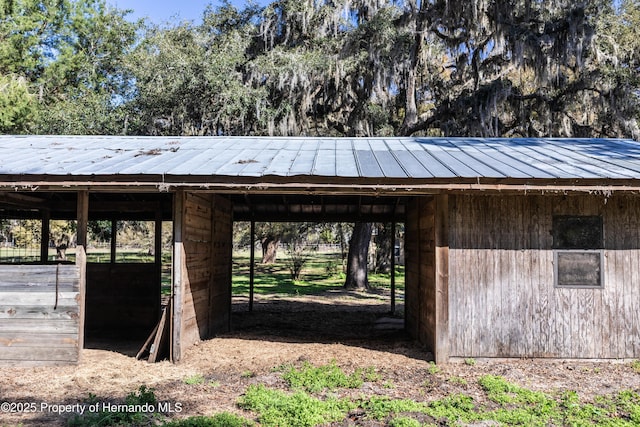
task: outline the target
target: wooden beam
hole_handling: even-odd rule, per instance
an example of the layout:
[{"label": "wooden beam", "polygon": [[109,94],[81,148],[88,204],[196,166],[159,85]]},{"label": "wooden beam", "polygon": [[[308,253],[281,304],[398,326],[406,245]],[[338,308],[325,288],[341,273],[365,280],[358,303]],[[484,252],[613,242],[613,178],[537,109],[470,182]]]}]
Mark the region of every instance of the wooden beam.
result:
[{"label": "wooden beam", "polygon": [[45,264],[48,260],[49,239],[50,229],[50,211],[45,209],[42,212],[41,234],[40,261]]},{"label": "wooden beam", "polygon": [[112,264],[116,262],[116,258],[117,252],[116,254],[117,240],[117,219],[115,218],[111,218],[110,220],[111,230],[110,253],[110,263],[113,263]]},{"label": "wooden beam", "polygon": [[0,203],[16,206],[23,208],[45,209],[49,207],[48,202],[44,199],[39,197],[35,197],[30,195],[26,195],[14,193],[2,193],[0,196]]},{"label": "wooden beam", "polygon": [[77,222],[76,245],[76,264],[79,269],[79,294],[80,298],[79,305],[79,313],[78,350],[79,354],[78,359],[80,359],[84,345],[84,331],[86,308],[85,304],[86,298],[86,263],[87,265],[86,256],[87,234],[88,223],[89,201],[89,192],[85,190],[77,192]]},{"label": "wooden beam", "polygon": [[395,314],[396,298],[396,284],[395,280],[396,266],[395,260],[396,228],[396,223],[392,221],[391,226],[391,279],[391,306],[390,310],[392,315]]},{"label": "wooden beam", "polygon": [[249,308],[249,312],[253,311],[254,289],[255,262],[255,221],[251,221],[250,230],[250,281]]},{"label": "wooden beam", "polygon": [[172,277],[172,287],[171,300],[173,320],[170,323],[170,332],[171,336],[170,347],[170,358],[172,362],[179,362],[182,356],[181,335],[182,326],[183,290],[183,275],[186,274],[185,255],[183,237],[184,208],[186,195],[184,191],[178,191],[174,197],[173,210],[174,242]]},{"label": "wooden beam", "polygon": [[435,328],[434,357],[436,363],[446,363],[449,359],[449,306],[448,302],[449,262],[449,210],[448,195],[439,195],[435,197],[435,292]]},{"label": "wooden beam", "polygon": [[[162,288],[162,228],[163,224],[162,219],[162,211],[157,209],[156,213],[154,237],[154,258],[156,274],[157,290],[157,296],[156,301],[157,312],[160,313],[162,308],[161,306]],[[170,312],[168,316],[169,320],[171,317]]]}]

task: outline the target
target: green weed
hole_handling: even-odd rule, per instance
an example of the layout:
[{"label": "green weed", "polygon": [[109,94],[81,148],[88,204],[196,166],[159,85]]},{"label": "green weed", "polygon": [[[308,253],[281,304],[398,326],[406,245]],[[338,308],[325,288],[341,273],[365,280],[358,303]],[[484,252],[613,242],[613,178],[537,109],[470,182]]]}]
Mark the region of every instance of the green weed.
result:
[{"label": "green weed", "polygon": [[389,427],[421,427],[421,423],[418,421],[414,419],[407,417],[400,417],[392,419],[389,423],[388,422]]},{"label": "green weed", "polygon": [[161,425],[164,427],[250,427],[255,425],[254,423],[241,417],[228,413],[221,413],[210,417],[200,416],[191,417],[186,419],[172,421]]},{"label": "green weed", "polygon": [[637,373],[640,374],[640,360],[635,360],[630,363],[630,367]]},{"label": "green weed", "polygon": [[[156,414],[143,412],[125,410],[122,411],[101,410],[97,412],[90,412],[80,415],[78,414],[69,419],[68,425],[72,427],[99,426],[133,426],[146,425],[151,423]],[[128,393],[123,404],[132,407],[140,406],[141,408],[147,406],[154,409],[157,402],[153,389],[142,385],[137,392]],[[96,396],[91,394],[87,402],[94,403],[98,401]]]},{"label": "green weed", "polygon": [[358,369],[353,374],[347,375],[334,361],[328,365],[315,367],[306,361],[300,369],[293,367],[288,368],[282,376],[289,386],[295,389],[301,389],[311,393],[319,392],[326,389],[330,390],[334,390],[338,388],[357,388],[361,387],[364,381],[374,381],[380,378],[373,368],[367,369]]},{"label": "green weed", "polygon": [[292,394],[269,389],[261,385],[251,385],[239,404],[242,408],[252,410],[258,413],[260,425],[271,426],[309,426],[343,421],[350,410],[358,408],[364,412],[366,419],[384,422],[393,427],[413,427],[422,425],[410,414],[423,414],[441,425],[461,425],[479,422],[489,422],[507,426],[600,426],[623,427],[640,425],[640,394],[633,391],[624,391],[612,396],[597,397],[593,402],[582,402],[575,391],[567,391],[561,394],[549,394],[530,390],[511,383],[498,376],[484,375],[478,381],[490,403],[485,405],[464,394],[454,394],[439,400],[426,403],[405,399],[393,399],[383,396],[363,396],[358,399],[338,399],[332,396],[323,401],[308,394],[308,390],[322,391],[344,386],[337,385],[349,377],[333,364],[317,368],[307,365],[300,369],[289,368],[286,373],[305,374],[314,379],[308,383],[304,381],[291,387],[298,390]]},{"label": "green weed", "polygon": [[506,404],[521,405],[548,405],[553,402],[544,393],[532,391],[507,382],[504,378],[497,376],[487,375],[480,378],[478,382],[485,391],[489,399],[496,403],[504,405]]},{"label": "green weed", "polygon": [[463,378],[455,376],[448,378],[448,382],[452,384],[461,385],[467,385],[467,381]]},{"label": "green weed", "polygon": [[196,374],[186,378],[183,380],[185,384],[190,385],[195,385],[204,384],[205,380],[204,376],[200,374]]},{"label": "green weed", "polygon": [[391,399],[385,396],[374,396],[367,398],[362,398],[357,402],[358,406],[364,410],[367,416],[376,420],[381,420],[391,415],[409,412],[418,412],[422,413],[426,412],[427,407],[424,403],[416,402],[412,400],[402,399]]},{"label": "green weed", "polygon": [[239,402],[240,408],[256,411],[259,415],[260,426],[296,427],[309,427],[342,420],[355,405],[344,399],[329,398],[325,401],[315,398],[302,391],[298,391],[293,394],[288,394],[278,390],[272,390],[260,385],[251,385]]},{"label": "green weed", "polygon": [[429,364],[429,368],[428,370],[431,375],[433,375],[437,374],[441,372],[441,370],[434,362],[430,362]]},{"label": "green weed", "polygon": [[472,397],[461,394],[453,394],[441,400],[430,402],[427,408],[424,412],[436,419],[441,420],[447,420],[455,422],[470,422],[482,419],[476,409],[477,409]]}]

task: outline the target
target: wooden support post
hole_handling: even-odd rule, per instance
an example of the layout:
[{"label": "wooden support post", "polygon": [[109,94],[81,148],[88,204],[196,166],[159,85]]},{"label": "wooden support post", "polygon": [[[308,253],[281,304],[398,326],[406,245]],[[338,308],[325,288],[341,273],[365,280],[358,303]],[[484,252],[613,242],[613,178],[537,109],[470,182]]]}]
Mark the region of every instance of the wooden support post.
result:
[{"label": "wooden support post", "polygon": [[174,195],[173,210],[174,240],[172,277],[172,295],[171,299],[172,311],[172,320],[170,323],[171,330],[170,351],[170,360],[177,363],[182,357],[181,334],[182,326],[183,270],[186,268],[185,263],[185,256],[183,238],[183,222],[185,198],[186,197],[184,191],[179,191]]},{"label": "wooden support post", "polygon": [[391,223],[391,249],[392,253],[391,260],[391,306],[390,310],[392,315],[395,314],[396,298],[396,284],[395,280],[396,266],[395,259],[396,229],[396,225],[395,221]]},{"label": "wooden support post", "polygon": [[110,263],[112,264],[116,262],[116,257],[117,235],[117,220],[116,218],[112,218],[110,222],[111,226],[111,231],[110,254]]},{"label": "wooden support post", "polygon": [[434,357],[436,363],[448,362],[449,358],[449,308],[448,299],[449,263],[449,216],[448,195],[439,195],[435,197],[435,260],[435,306],[436,310],[435,317],[435,327]]},{"label": "wooden support post", "polygon": [[80,359],[84,345],[85,304],[86,296],[86,255],[87,235],[89,208],[89,192],[85,190],[78,191],[77,198],[77,222],[76,245],[76,264],[79,269],[79,316],[78,349],[79,359]]},{"label": "wooden support post", "polygon": [[162,285],[162,210],[157,210],[155,214],[154,245],[154,258],[156,275],[157,291],[156,305],[159,315],[161,311]]},{"label": "wooden support post", "polygon": [[253,311],[254,290],[255,260],[255,222],[252,219],[250,227],[250,281],[249,308],[249,312]]},{"label": "wooden support post", "polygon": [[49,241],[50,227],[50,210],[44,210],[42,214],[41,235],[41,245],[40,262],[45,264],[48,260]]}]

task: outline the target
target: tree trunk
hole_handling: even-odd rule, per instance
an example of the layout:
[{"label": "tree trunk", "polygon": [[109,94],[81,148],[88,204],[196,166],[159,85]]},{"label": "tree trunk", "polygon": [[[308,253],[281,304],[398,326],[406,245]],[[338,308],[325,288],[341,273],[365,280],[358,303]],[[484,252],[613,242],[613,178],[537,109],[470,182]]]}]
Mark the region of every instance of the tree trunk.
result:
[{"label": "tree trunk", "polygon": [[279,238],[272,236],[268,236],[263,238],[261,242],[262,250],[262,264],[271,264],[275,263],[277,254],[277,247],[279,243]]},{"label": "tree trunk", "polygon": [[344,287],[348,289],[369,289],[367,270],[367,266],[368,250],[372,232],[372,224],[359,222],[354,224],[353,233],[349,245],[349,250],[347,264],[347,274]]},{"label": "tree trunk", "polygon": [[376,258],[375,273],[389,273],[391,270],[391,258],[393,255],[393,250],[391,242],[392,241],[391,236],[394,231],[391,224],[387,223],[381,223],[377,225],[377,235],[375,240],[376,246]]},{"label": "tree trunk", "polygon": [[[413,45],[410,52],[411,66],[406,74],[404,88],[405,92],[405,116],[402,125],[399,130],[399,134],[405,136],[410,136],[413,132],[413,127],[418,123],[418,112],[416,96],[418,69],[425,41],[425,26],[426,12],[429,2],[423,1],[420,4],[420,10],[414,12],[415,16],[415,32]],[[412,9],[417,8],[414,3]]]}]

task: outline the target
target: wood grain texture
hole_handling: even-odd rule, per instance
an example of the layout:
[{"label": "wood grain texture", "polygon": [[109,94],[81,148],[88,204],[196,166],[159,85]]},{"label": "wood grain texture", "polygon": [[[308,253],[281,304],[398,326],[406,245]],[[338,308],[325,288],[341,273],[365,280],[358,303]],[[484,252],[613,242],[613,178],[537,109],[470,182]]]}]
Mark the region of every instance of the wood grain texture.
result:
[{"label": "wood grain texture", "polygon": [[47,265],[0,265],[0,365],[16,366],[25,363],[32,365],[68,364],[77,362],[79,356],[80,302],[80,269],[75,265]]},{"label": "wood grain texture", "polygon": [[409,204],[406,227],[406,238],[405,251],[406,255],[405,300],[405,319],[407,331],[430,351],[436,363],[447,362],[449,355],[449,324],[450,320],[448,287],[449,267],[448,252],[449,246],[449,214],[448,195],[416,198]]},{"label": "wood grain texture", "polygon": [[[632,195],[596,196],[511,196],[497,195],[477,196],[451,195],[449,266],[449,309],[451,357],[540,357],[563,358],[640,358],[640,223],[640,198]],[[553,215],[600,215],[603,219],[605,246],[603,253],[603,288],[578,289],[555,287],[551,228]]]},{"label": "wood grain texture", "polygon": [[232,204],[225,198],[212,194],[185,193],[183,197],[182,215],[180,219],[181,243],[182,252],[178,269],[180,276],[178,284],[180,297],[175,299],[180,305],[178,318],[174,319],[174,328],[181,330],[177,337],[174,332],[173,340],[180,339],[174,345],[174,359],[179,360],[189,346],[218,333],[228,331],[230,324],[231,285],[232,215]]}]

